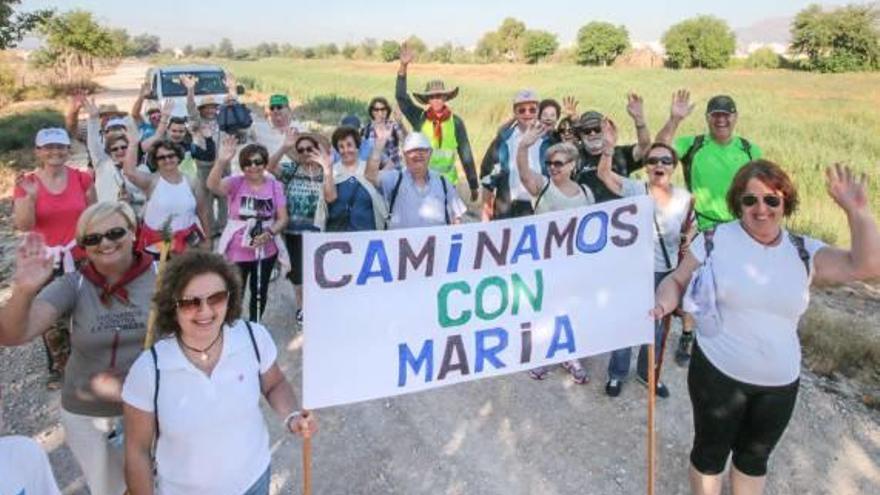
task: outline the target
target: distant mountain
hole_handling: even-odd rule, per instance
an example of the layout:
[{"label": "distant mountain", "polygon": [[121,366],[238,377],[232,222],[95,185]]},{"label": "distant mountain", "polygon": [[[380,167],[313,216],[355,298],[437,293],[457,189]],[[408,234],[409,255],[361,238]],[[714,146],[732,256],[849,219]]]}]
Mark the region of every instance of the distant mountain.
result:
[{"label": "distant mountain", "polygon": [[738,48],[743,49],[752,44],[771,44],[775,43],[788,45],[790,38],[790,27],[794,17],[776,17],[762,20],[746,27],[742,27],[734,30],[736,35]]}]

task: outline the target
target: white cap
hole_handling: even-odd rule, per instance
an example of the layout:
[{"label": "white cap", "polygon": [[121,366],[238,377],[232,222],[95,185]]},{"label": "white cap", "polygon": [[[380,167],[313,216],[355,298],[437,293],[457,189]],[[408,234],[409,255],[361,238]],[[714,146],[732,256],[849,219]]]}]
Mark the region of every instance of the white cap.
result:
[{"label": "white cap", "polygon": [[420,132],[413,132],[408,134],[403,145],[403,153],[417,149],[431,149],[432,147],[430,142],[424,134]]},{"label": "white cap", "polygon": [[515,106],[519,104],[529,102],[538,103],[540,100],[537,93],[533,90],[529,89],[523,89],[516,93],[513,100],[513,105]]},{"label": "white cap", "polygon": [[42,147],[51,144],[71,145],[67,131],[61,128],[45,128],[38,131],[35,138],[35,147]]},{"label": "white cap", "polygon": [[106,120],[108,121],[105,124],[104,129],[108,129],[114,127],[127,127],[127,123],[125,119],[117,117]]}]

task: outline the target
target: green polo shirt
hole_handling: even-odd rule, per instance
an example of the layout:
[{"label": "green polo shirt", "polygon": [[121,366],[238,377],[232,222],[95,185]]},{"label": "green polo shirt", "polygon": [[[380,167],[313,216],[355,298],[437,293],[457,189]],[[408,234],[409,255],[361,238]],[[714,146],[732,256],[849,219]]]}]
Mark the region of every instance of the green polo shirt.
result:
[{"label": "green polo shirt", "polygon": [[[744,151],[742,141],[737,135],[728,144],[722,145],[716,142],[707,134],[701,147],[694,156],[691,168],[691,191],[695,200],[695,209],[697,213],[698,229],[704,231],[720,223],[735,219],[726,204],[726,196],[735,175],[750,159],[749,155]],[[683,136],[675,140],[674,147],[679,157],[683,157],[697,136]],[[762,150],[753,143],[750,143],[751,160],[762,157]]]}]

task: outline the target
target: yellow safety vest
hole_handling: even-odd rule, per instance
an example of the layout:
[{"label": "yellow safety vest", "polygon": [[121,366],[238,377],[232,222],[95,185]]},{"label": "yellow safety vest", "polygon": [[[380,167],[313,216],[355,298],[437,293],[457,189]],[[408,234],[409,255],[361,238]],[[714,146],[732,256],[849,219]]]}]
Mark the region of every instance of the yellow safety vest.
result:
[{"label": "yellow safety vest", "polygon": [[441,128],[443,139],[442,145],[439,143],[434,135],[434,126],[432,121],[426,119],[422,127],[421,132],[430,139],[432,147],[432,153],[428,167],[444,176],[454,185],[458,183],[458,175],[455,162],[458,144],[455,134],[454,118],[452,116],[441,124]]}]

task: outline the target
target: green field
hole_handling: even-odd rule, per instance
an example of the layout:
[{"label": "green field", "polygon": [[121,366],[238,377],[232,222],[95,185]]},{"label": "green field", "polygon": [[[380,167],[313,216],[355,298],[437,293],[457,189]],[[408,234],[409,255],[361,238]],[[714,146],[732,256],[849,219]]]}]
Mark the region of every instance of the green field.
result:
[{"label": "green field", "polygon": [[[793,219],[792,227],[834,243],[847,244],[849,237],[844,217],[824,192],[823,166],[836,161],[846,162],[870,176],[873,211],[880,213],[880,81],[880,74],[827,75],[779,70],[763,71],[724,71],[592,68],[563,65],[413,65],[410,69],[410,90],[421,90],[428,79],[439,78],[462,90],[451,106],[465,120],[477,160],[481,158],[497,126],[510,115],[510,99],[517,89],[534,88],[543,97],[561,98],[573,94],[580,102],[579,110],[596,109],[613,117],[622,129],[622,142],[631,142],[635,135],[625,111],[625,93],[631,89],[644,96],[651,132],[659,130],[667,116],[672,90],[689,87],[698,107],[681,128],[680,133],[700,133],[706,128],[702,115],[708,97],[717,93],[729,93],[736,99],[740,113],[737,131],[764,149],[766,157],[783,165],[795,178],[803,199],[801,211]],[[227,66],[240,78],[250,78],[260,92],[286,91],[294,100],[306,103],[330,95],[343,96],[350,107],[365,107],[371,96],[383,95],[393,102],[396,64],[334,60],[307,61],[278,58],[249,62],[227,62]],[[322,105],[306,105],[313,109]]]}]

